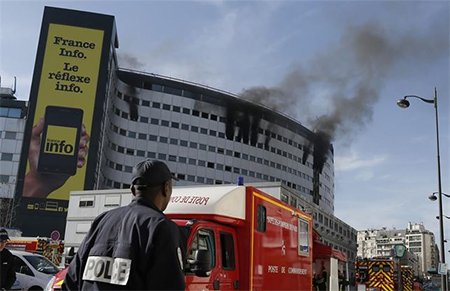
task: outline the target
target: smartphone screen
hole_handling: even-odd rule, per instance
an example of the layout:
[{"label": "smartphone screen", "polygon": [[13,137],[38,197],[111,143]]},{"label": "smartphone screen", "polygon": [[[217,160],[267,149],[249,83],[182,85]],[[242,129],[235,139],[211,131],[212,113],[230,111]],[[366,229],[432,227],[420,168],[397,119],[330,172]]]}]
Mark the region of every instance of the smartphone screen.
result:
[{"label": "smartphone screen", "polygon": [[38,172],[72,175],[76,175],[79,146],[81,132],[83,113],[83,109],[75,108],[52,106],[47,106],[45,111],[44,124],[44,129],[41,138],[40,152],[38,162]]}]

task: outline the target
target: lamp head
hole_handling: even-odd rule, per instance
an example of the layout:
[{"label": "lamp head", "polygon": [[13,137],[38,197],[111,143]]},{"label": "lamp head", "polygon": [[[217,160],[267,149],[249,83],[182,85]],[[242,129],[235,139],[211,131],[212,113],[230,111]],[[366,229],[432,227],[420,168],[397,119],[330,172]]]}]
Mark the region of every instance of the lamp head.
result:
[{"label": "lamp head", "polygon": [[430,195],[428,198],[430,199],[428,200],[434,201],[438,200],[437,199],[436,195],[434,194]]},{"label": "lamp head", "polygon": [[400,99],[397,101],[397,105],[402,108],[408,108],[410,106],[410,102],[404,98],[405,99]]}]

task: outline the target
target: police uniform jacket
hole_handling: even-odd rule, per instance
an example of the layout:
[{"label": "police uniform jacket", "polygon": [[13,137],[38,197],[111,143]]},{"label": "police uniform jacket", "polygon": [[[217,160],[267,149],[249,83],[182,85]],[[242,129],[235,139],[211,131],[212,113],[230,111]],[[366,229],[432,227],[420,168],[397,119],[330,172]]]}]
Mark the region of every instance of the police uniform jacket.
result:
[{"label": "police uniform jacket", "polygon": [[184,247],[181,242],[180,233],[177,225],[169,219],[151,203],[141,198],[136,198],[127,206],[121,207],[99,215],[94,221],[88,233],[71,263],[66,276],[65,283],[68,290],[185,290],[185,283],[183,270],[184,262]]},{"label": "police uniform jacket", "polygon": [[0,289],[4,288],[5,289],[10,289],[13,285],[16,279],[16,274],[13,267],[14,256],[12,254],[9,250],[5,248],[0,253]]}]

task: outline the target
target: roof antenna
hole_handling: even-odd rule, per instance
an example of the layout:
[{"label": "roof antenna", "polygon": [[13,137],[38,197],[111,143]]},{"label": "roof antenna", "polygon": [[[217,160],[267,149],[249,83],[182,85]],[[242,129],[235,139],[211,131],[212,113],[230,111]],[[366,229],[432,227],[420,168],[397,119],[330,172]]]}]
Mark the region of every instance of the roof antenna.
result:
[{"label": "roof antenna", "polygon": [[12,92],[14,96],[15,92],[16,94],[16,75],[14,78],[14,87]]}]

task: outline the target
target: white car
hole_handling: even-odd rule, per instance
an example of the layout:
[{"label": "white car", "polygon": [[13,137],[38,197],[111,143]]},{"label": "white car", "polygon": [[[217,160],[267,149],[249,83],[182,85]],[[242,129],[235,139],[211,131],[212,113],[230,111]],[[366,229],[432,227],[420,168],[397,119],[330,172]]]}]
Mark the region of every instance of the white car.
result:
[{"label": "white car", "polygon": [[49,260],[43,256],[23,251],[10,250],[14,257],[14,263],[13,265],[16,273],[17,281],[19,281],[20,290],[28,291],[29,290],[44,290],[48,282],[52,279],[54,275],[60,271],[56,265]]}]

